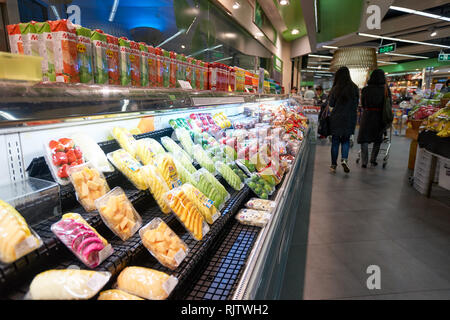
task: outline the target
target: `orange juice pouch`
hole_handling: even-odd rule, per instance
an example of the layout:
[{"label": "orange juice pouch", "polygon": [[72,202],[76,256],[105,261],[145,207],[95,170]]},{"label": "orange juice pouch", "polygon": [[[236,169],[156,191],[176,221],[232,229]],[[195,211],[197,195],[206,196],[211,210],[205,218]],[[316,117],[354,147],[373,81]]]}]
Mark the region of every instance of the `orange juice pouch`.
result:
[{"label": "orange juice pouch", "polygon": [[14,24],[12,25],[8,25],[7,28],[9,41],[11,52],[11,53],[18,54],[24,54],[23,41],[22,36],[19,25],[18,24]]},{"label": "orange juice pouch", "polygon": [[56,78],[54,60],[54,52],[53,39],[49,23],[47,22],[38,22],[34,24],[38,35],[39,53],[40,56],[43,57],[42,63],[43,81],[50,81],[55,82]]},{"label": "orange juice pouch", "polygon": [[156,85],[157,79],[156,81],[157,75],[157,64],[156,59],[155,48],[151,46],[148,46],[149,57],[148,62],[149,82],[150,87],[155,87]]},{"label": "orange juice pouch", "polygon": [[92,60],[93,54],[93,48],[91,38],[91,30],[80,26],[76,26],[77,40],[77,64],[79,72],[80,81],[81,83],[92,84],[94,83],[94,77]]},{"label": "orange juice pouch", "polygon": [[39,56],[39,43],[38,34],[36,33],[36,29],[33,23],[29,22],[31,23],[20,23],[19,25],[20,31],[22,35],[22,39],[24,48],[24,54],[26,55],[35,56]]},{"label": "orange juice pouch", "polygon": [[141,54],[139,43],[132,41],[130,41],[131,52],[130,56],[131,68],[131,82],[132,86],[137,86],[137,87],[141,86],[140,72]]},{"label": "orange juice pouch", "polygon": [[111,35],[107,35],[107,41],[108,47],[106,53],[107,56],[108,68],[109,84],[114,85],[120,85],[119,61],[119,39],[116,37]]},{"label": "orange juice pouch", "polygon": [[140,68],[140,76],[141,86],[144,87],[148,87],[149,85],[149,70],[148,72],[149,66],[149,61],[150,53],[148,52],[148,48],[146,44],[142,42],[139,43],[141,55]]},{"label": "orange juice pouch", "polygon": [[96,30],[92,32],[91,38],[93,47],[93,63],[94,75],[95,83],[100,84],[106,84],[109,82],[108,77],[109,79],[108,72],[108,65],[107,56],[106,52],[108,48],[107,37],[101,30],[96,29]]},{"label": "orange juice pouch", "polygon": [[120,80],[120,84],[123,86],[129,86],[131,83],[131,64],[130,57],[131,51],[130,42],[125,37],[121,37],[120,39],[119,37],[119,62]]},{"label": "orange juice pouch", "polygon": [[75,27],[70,21],[63,19],[64,20],[49,21],[54,42],[55,67],[56,79],[57,82],[74,83],[79,83],[80,81],[77,63],[77,37]]}]

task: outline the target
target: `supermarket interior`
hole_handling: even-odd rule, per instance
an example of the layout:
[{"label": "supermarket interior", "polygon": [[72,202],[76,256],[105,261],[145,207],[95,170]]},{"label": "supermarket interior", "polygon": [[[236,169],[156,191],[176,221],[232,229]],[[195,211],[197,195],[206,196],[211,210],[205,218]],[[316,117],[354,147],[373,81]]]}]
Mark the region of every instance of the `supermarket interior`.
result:
[{"label": "supermarket interior", "polygon": [[450,300],[450,2],[439,0],[0,0],[0,149],[5,153],[0,159],[0,300],[217,300],[236,301],[279,300]]}]

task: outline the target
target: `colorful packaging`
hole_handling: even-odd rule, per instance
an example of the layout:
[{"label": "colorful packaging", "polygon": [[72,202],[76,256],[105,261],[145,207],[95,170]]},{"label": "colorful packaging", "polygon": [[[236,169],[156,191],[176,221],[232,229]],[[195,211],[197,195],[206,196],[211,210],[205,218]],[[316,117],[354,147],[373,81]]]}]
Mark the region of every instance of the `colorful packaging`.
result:
[{"label": "colorful packaging", "polygon": [[155,48],[151,46],[148,46],[149,57],[148,62],[149,79],[149,83],[150,87],[156,87],[157,85],[157,58],[155,50]]},{"label": "colorful packaging", "polygon": [[168,88],[170,87],[170,52],[167,51],[163,49],[161,49],[162,54],[161,59],[162,57],[162,69],[163,83],[163,87]]},{"label": "colorful packaging", "polygon": [[50,26],[48,22],[38,22],[34,24],[38,35],[39,41],[39,54],[43,59],[42,63],[43,81],[48,81],[55,82],[56,80],[55,68],[54,59],[54,50],[53,37],[51,31]]},{"label": "colorful packaging", "polygon": [[93,84],[94,82],[94,74],[92,62],[93,53],[93,49],[91,37],[92,31],[89,29],[79,26],[75,26],[77,35],[77,66],[79,71],[80,83]]},{"label": "colorful packaging", "polygon": [[178,83],[178,79],[179,80],[185,81],[186,72],[185,63],[184,61],[186,60],[185,56],[182,54],[178,54],[176,60],[177,58],[177,73],[176,77],[177,83],[177,87],[180,87],[180,84]]},{"label": "colorful packaging", "polygon": [[181,187],[186,196],[189,200],[193,202],[208,224],[213,224],[220,216],[220,211],[218,211],[214,205],[213,201],[205,196],[202,192],[189,183],[184,183]]},{"label": "colorful packaging", "polygon": [[157,65],[156,69],[157,73],[156,80],[156,87],[164,87],[164,59],[161,48],[156,48],[155,51],[156,61]]},{"label": "colorful packaging", "polygon": [[131,85],[133,86],[140,87],[141,85],[140,67],[141,61],[141,54],[140,47],[139,43],[138,43],[134,41],[130,41],[131,55],[130,53],[131,71]]},{"label": "colorful packaging", "polygon": [[24,54],[26,55],[35,56],[39,56],[39,38],[35,28],[34,24],[30,22],[31,23],[20,23],[19,25],[22,36],[22,39],[24,47]]},{"label": "colorful packaging", "polygon": [[108,76],[108,63],[106,51],[108,50],[108,46],[107,37],[101,30],[95,29],[97,30],[93,31],[91,36],[93,48],[93,67],[94,73],[95,83],[100,84],[105,84],[109,83]]},{"label": "colorful packaging", "polygon": [[106,53],[108,65],[108,77],[110,85],[120,85],[119,59],[119,39],[116,37],[111,35],[107,35],[107,43],[108,45]]},{"label": "colorful packaging", "polygon": [[112,162],[115,167],[130,180],[137,189],[142,190],[146,190],[148,187],[144,177],[143,176],[141,170],[143,166],[129,154],[129,153],[122,149],[120,149],[113,152],[107,154],[108,159]]},{"label": "colorful packaging", "polygon": [[149,62],[150,54],[149,54],[147,45],[145,43],[141,42],[142,43],[139,43],[141,55],[140,69],[140,73],[141,79],[140,79],[142,88],[143,87],[149,87]]},{"label": "colorful packaging", "polygon": [[70,21],[63,19],[65,20],[49,21],[50,26],[54,43],[55,66],[56,80],[58,82],[73,83],[79,83],[80,81],[77,62],[77,38],[76,31],[73,25]]},{"label": "colorful packaging", "polygon": [[170,190],[171,189],[175,188],[181,185],[176,167],[172,156],[167,153],[162,153],[164,154],[159,154],[155,156],[154,163],[161,175],[164,180],[167,184]]},{"label": "colorful packaging", "polygon": [[274,201],[267,200],[255,198],[251,198],[245,205],[248,209],[258,210],[270,212],[276,207],[277,203]]},{"label": "colorful packaging", "polygon": [[209,90],[209,64],[206,62],[202,62],[203,81],[204,82],[203,86],[203,90]]},{"label": "colorful packaging", "polygon": [[177,80],[176,82],[177,74],[177,53],[173,52],[170,52],[170,68],[169,87],[171,88],[175,88],[177,85]]},{"label": "colorful packaging", "polygon": [[120,39],[119,37],[119,60],[120,80],[120,84],[123,86],[129,86],[131,83],[131,65],[130,56],[132,51],[131,50],[130,42],[125,37],[121,37]]},{"label": "colorful packaging", "polygon": [[18,54],[24,54],[23,40],[19,25],[20,24],[14,24],[12,25],[8,25],[7,28],[9,41],[11,52],[11,53]]},{"label": "colorful packaging", "polygon": [[199,90],[203,90],[203,76],[201,68],[201,61],[199,60],[195,60],[195,88]]},{"label": "colorful packaging", "polygon": [[186,81],[188,81],[191,85],[192,88],[193,86],[193,71],[194,73],[193,66],[193,58],[189,57],[188,59],[187,57],[186,75]]}]

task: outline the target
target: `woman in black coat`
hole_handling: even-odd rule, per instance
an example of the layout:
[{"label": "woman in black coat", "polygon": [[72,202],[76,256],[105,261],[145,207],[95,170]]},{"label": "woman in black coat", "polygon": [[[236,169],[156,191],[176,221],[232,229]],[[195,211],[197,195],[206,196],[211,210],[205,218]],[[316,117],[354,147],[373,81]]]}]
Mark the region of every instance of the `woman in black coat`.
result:
[{"label": "woman in black coat", "polygon": [[382,117],[385,100],[386,97],[391,99],[391,93],[386,84],[385,74],[383,70],[377,69],[372,72],[368,84],[362,91],[361,102],[363,113],[361,119],[359,132],[357,141],[361,146],[361,158],[362,168],[367,168],[369,154],[368,149],[369,143],[373,143],[373,147],[371,155],[370,162],[373,166],[377,166],[377,158],[383,138],[383,134],[386,129]]},{"label": "woman in black coat", "polygon": [[330,169],[332,173],[336,173],[337,164],[337,160],[339,152],[339,147],[341,144],[341,163],[346,173],[350,172],[348,164],[348,157],[350,146],[350,137],[355,131],[357,115],[357,109],[359,101],[359,89],[353,82],[351,79],[349,69],[346,67],[341,67],[336,73],[332,89],[331,89],[329,97],[329,105],[332,109],[330,116],[330,129],[332,137],[332,142],[331,153],[332,163]]}]

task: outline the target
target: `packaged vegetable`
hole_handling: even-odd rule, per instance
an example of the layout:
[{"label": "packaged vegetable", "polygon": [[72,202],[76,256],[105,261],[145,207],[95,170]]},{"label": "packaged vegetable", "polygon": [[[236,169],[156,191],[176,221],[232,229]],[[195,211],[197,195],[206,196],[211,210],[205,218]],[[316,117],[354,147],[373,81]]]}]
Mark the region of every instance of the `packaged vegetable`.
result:
[{"label": "packaged vegetable", "polygon": [[150,300],[165,300],[170,294],[176,286],[178,282],[178,279],[163,272],[148,268],[132,266],[130,267],[126,267],[119,275],[117,279],[117,288],[131,294]]},{"label": "packaged vegetable", "polygon": [[176,269],[186,257],[189,251],[188,247],[168,226],[161,218],[155,218],[142,228],[139,231],[143,244],[148,250],[162,265],[172,270]]},{"label": "packaged vegetable", "polygon": [[166,182],[162,176],[157,168],[152,164],[148,164],[141,169],[142,175],[146,182],[150,192],[160,208],[162,212],[166,214],[170,213],[170,208],[167,204],[164,199],[164,194],[170,190]]},{"label": "packaged vegetable", "polygon": [[107,54],[108,46],[107,35],[103,33],[103,31],[97,29],[93,31],[91,36],[93,48],[93,66],[95,83],[100,84],[105,84],[109,83],[108,66]]},{"label": "packaged vegetable", "polygon": [[70,183],[68,171],[70,167],[76,166],[84,163],[83,153],[80,148],[76,145],[72,139],[66,138],[61,138],[58,140],[51,140],[44,145],[45,149],[45,158],[53,177],[58,183],[62,185],[66,185]]},{"label": "packaged vegetable", "polygon": [[274,189],[269,183],[257,174],[253,174],[250,178],[246,179],[245,182],[252,191],[260,198],[265,199],[267,200],[269,196],[273,193]]},{"label": "packaged vegetable", "polygon": [[124,128],[120,127],[114,127],[112,131],[112,135],[116,141],[117,141],[121,148],[128,152],[133,158],[136,156],[136,141],[131,132]]},{"label": "packaged vegetable", "polygon": [[141,298],[130,294],[124,291],[115,289],[110,289],[112,290],[101,291],[97,300],[113,300],[117,301],[122,300],[145,300]]},{"label": "packaged vegetable", "polygon": [[119,37],[119,62],[120,80],[120,84],[123,86],[129,86],[131,83],[131,65],[130,56],[132,53],[130,42],[125,37],[121,37],[120,39]]},{"label": "packaged vegetable", "polygon": [[80,81],[81,83],[90,84],[94,84],[94,74],[92,61],[93,53],[93,49],[91,37],[92,30],[76,25],[75,25],[77,37],[77,65],[79,73]]},{"label": "packaged vegetable", "polygon": [[80,300],[89,299],[95,296],[105,285],[109,280],[112,275],[108,272],[100,272],[87,270],[67,269],[63,269],[61,270],[50,270],[40,273],[34,277],[30,285],[28,297],[33,300]]},{"label": "packaged vegetable", "polygon": [[212,224],[220,217],[220,213],[214,205],[213,201],[208,198],[200,191],[191,184],[186,183],[181,186],[181,188],[190,201],[192,201],[203,216],[207,223]]},{"label": "packaged vegetable", "polygon": [[106,180],[102,173],[89,163],[85,163],[77,166],[70,167],[68,173],[75,190],[77,199],[87,212],[96,210],[94,201],[106,194],[110,190]]},{"label": "packaged vegetable", "polygon": [[11,263],[40,247],[42,244],[40,237],[31,229],[29,227],[25,220],[17,210],[12,206],[4,201],[0,200],[0,261],[4,263]]},{"label": "packaged vegetable", "polygon": [[145,165],[149,164],[153,164],[155,159],[156,155],[165,153],[165,151],[161,145],[155,140],[151,138],[147,138],[143,139],[137,140],[136,145],[136,158],[140,161]]},{"label": "packaged vegetable", "polygon": [[270,212],[276,207],[276,202],[274,201],[266,200],[255,198],[251,198],[245,205],[247,208],[255,210],[258,210]]},{"label": "packaged vegetable", "polygon": [[76,31],[72,23],[67,20],[58,20],[56,21],[49,21],[51,29],[54,46],[54,51],[56,82],[75,83],[80,82],[77,63],[77,38]]},{"label": "packaged vegetable", "polygon": [[120,85],[120,81],[119,60],[119,40],[117,37],[107,34],[107,49],[106,54],[108,66],[108,81],[110,85]]},{"label": "packaged vegetable", "polygon": [[193,202],[188,198],[182,189],[179,187],[171,190],[165,194],[165,199],[178,219],[184,226],[195,240],[202,240],[204,236],[209,230],[209,228],[200,212]]},{"label": "packaged vegetable", "polygon": [[235,190],[240,190],[242,189],[244,185],[241,180],[239,176],[226,164],[222,162],[217,161],[216,163],[215,161],[215,167],[216,169],[231,187]]},{"label": "packaged vegetable", "polygon": [[169,137],[165,137],[167,136],[161,138],[161,142],[165,149],[173,154],[178,153],[182,154],[183,159],[184,158],[191,163],[193,162],[192,158],[174,141]]},{"label": "packaged vegetable", "polygon": [[177,187],[182,184],[178,176],[177,170],[175,164],[171,155],[167,153],[163,153],[165,154],[160,154],[155,157],[155,165],[160,173],[162,177],[166,182],[169,188],[172,189]]},{"label": "packaged vegetable", "polygon": [[241,223],[246,225],[250,225],[254,226],[263,227],[268,223],[271,217],[271,214],[265,211],[254,210],[250,209],[241,209],[236,216],[236,219]]},{"label": "packaged vegetable", "polygon": [[80,148],[86,161],[90,162],[95,168],[102,172],[113,172],[114,169],[109,162],[105,154],[99,145],[87,134],[83,132],[77,132],[69,137],[74,141],[75,145]]},{"label": "packaged vegetable", "polygon": [[180,142],[184,150],[192,157],[193,157],[193,148],[194,144],[192,140],[189,132],[184,128],[178,128],[176,129],[175,130],[175,134],[177,138]]},{"label": "packaged vegetable", "polygon": [[119,237],[124,241],[134,235],[137,230],[142,226],[142,219],[133,206],[125,194],[125,192],[120,187],[116,187],[104,196],[96,200],[95,204],[105,225]]},{"label": "packaged vegetable", "polygon": [[130,53],[131,71],[131,85],[136,87],[140,87],[141,85],[140,67],[141,61],[141,54],[140,47],[139,43],[138,43],[134,41],[130,41],[131,55]]},{"label": "packaged vegetable", "polygon": [[123,149],[119,149],[107,155],[108,158],[118,170],[122,172],[133,184],[137,189],[142,190],[146,190],[147,186],[145,180],[142,175],[141,171],[142,165],[127,152]]},{"label": "packaged vegetable", "polygon": [[94,268],[101,264],[103,261],[113,253],[113,248],[104,238],[99,235],[97,231],[86,222],[79,214],[73,213],[62,215],[62,219],[52,225],[51,230],[67,248],[73,252],[78,259],[90,268]]},{"label": "packaged vegetable", "polygon": [[221,189],[218,189],[216,185],[212,182],[209,175],[212,175],[208,171],[204,169],[200,169],[193,174],[192,177],[195,182],[194,186],[199,189],[202,193],[214,202],[214,206],[220,210],[225,201],[225,195],[221,191]]},{"label": "packaged vegetable", "polygon": [[39,55],[43,58],[42,63],[43,81],[48,81],[55,82],[56,78],[54,60],[54,48],[53,39],[49,22],[36,22],[35,25],[36,31],[38,35],[39,51]]},{"label": "packaged vegetable", "polygon": [[193,148],[193,155],[195,159],[200,165],[211,173],[215,173],[215,169],[214,164],[212,160],[203,148],[199,145],[194,145]]}]

